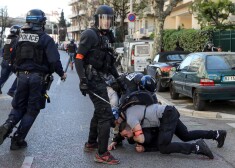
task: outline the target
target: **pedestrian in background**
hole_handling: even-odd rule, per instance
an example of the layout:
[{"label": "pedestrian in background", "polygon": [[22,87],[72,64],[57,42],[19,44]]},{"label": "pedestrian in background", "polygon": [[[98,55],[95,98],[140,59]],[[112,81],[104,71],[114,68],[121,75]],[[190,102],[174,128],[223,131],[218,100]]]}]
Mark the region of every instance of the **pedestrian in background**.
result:
[{"label": "pedestrian in background", "polygon": [[66,49],[68,53],[68,54],[70,57],[70,65],[72,71],[73,69],[74,60],[77,49],[77,47],[75,43],[74,44],[74,39],[71,39],[70,43],[68,44],[66,48],[68,49]]},{"label": "pedestrian in background", "polygon": [[41,109],[45,108],[45,104],[47,96],[46,93],[46,88],[44,79],[47,74],[51,74],[55,71],[62,79],[66,79],[66,75],[63,70],[60,59],[60,56],[55,44],[54,40],[48,35],[44,32],[45,28],[46,20],[45,13],[38,9],[33,9],[28,12],[26,16],[26,24],[22,28],[23,32],[22,32],[18,41],[12,52],[13,56],[15,55],[15,62],[14,66],[17,74],[17,87],[12,103],[13,108],[10,113],[7,120],[4,124],[0,126],[0,146],[6,138],[12,131],[19,121],[20,123],[11,140],[11,144],[10,149],[15,150],[21,149],[27,147],[27,143],[25,139],[29,131]]},{"label": "pedestrian in background", "polygon": [[[110,43],[114,43],[114,37],[112,31],[109,29],[113,26],[114,12],[112,8],[106,5],[102,5],[97,8],[95,15],[95,27],[85,30],[81,35],[79,46],[75,61],[75,65],[78,75],[80,79],[80,90],[83,95],[89,94],[89,96],[94,105],[94,114],[91,120],[90,126],[90,130],[88,140],[85,144],[84,151],[89,151],[99,148],[94,158],[96,162],[110,164],[118,164],[119,160],[114,158],[107,149],[109,140],[111,126],[114,124],[114,118],[112,112],[111,106],[107,103],[96,96],[97,95],[109,102],[109,97],[108,97],[106,80],[105,78],[111,74],[116,80],[119,76],[119,75],[114,65],[115,59],[113,53],[113,49],[109,47]],[[96,95],[92,94],[95,93]]]},{"label": "pedestrian in background", "polygon": [[176,45],[176,48],[173,50],[178,51],[184,51],[184,50],[180,45],[179,41],[177,41],[175,45]]}]

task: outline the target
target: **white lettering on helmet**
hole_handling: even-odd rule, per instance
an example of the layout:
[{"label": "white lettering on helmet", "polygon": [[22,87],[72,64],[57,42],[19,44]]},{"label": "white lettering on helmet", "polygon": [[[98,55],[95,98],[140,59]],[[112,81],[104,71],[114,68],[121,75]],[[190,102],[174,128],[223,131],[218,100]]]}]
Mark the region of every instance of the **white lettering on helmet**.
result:
[{"label": "white lettering on helmet", "polygon": [[21,33],[19,40],[20,41],[27,41],[37,43],[39,41],[39,37],[38,34],[31,34]]}]

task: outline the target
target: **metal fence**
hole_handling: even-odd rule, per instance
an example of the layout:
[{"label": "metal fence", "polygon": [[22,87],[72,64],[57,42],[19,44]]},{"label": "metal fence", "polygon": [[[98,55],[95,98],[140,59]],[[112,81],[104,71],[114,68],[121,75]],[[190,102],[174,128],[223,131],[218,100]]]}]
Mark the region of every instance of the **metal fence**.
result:
[{"label": "metal fence", "polygon": [[235,30],[226,30],[222,31],[217,31],[213,33],[213,42],[215,46],[216,47],[220,46],[220,48],[221,46],[223,51],[230,51],[235,52]]}]

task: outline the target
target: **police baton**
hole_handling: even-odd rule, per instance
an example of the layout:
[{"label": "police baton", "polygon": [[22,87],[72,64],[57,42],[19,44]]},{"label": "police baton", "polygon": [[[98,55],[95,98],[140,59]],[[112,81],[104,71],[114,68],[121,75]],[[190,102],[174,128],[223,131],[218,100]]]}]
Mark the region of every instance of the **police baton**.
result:
[{"label": "police baton", "polygon": [[70,61],[70,57],[69,55],[68,59],[65,70],[64,71],[66,74]]},{"label": "police baton", "polygon": [[89,92],[98,98],[102,100],[112,106],[116,108],[118,108],[118,107],[113,105],[108,101],[103,98],[95,93],[91,91],[89,91]]}]

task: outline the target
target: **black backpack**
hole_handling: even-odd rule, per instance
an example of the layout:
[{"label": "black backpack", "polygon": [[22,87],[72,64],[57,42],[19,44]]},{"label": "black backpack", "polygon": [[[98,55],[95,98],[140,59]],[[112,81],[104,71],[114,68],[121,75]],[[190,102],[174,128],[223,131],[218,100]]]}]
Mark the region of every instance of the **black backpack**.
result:
[{"label": "black backpack", "polygon": [[127,96],[126,97],[123,101],[119,107],[120,112],[125,112],[127,108],[128,108],[134,105],[143,105],[148,106],[153,104],[156,103],[156,102],[153,97],[153,93],[147,91],[143,91],[139,90],[137,91],[135,91],[131,93]]},{"label": "black backpack", "polygon": [[[146,110],[147,106],[151,105],[157,102],[156,101],[154,98],[153,93],[146,91],[139,90],[131,93],[127,96],[126,97],[123,101],[119,107],[119,115],[125,122],[126,118],[126,113],[127,108],[128,108],[134,105],[145,105],[144,115],[142,119],[140,124],[142,125],[144,121],[146,113]],[[123,114],[125,117],[124,119],[121,114]]]}]

